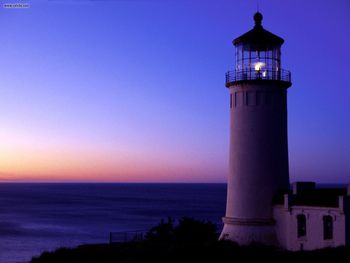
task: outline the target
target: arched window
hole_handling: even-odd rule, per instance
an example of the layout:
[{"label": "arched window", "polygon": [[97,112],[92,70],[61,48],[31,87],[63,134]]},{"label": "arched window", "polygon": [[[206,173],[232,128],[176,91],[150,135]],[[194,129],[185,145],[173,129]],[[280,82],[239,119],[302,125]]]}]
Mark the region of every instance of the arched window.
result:
[{"label": "arched window", "polygon": [[297,236],[298,238],[305,237],[306,235],[306,218],[304,214],[301,214],[297,215]]},{"label": "arched window", "polygon": [[333,218],[331,216],[327,215],[328,216],[323,216],[323,234],[324,240],[334,239],[333,238]]}]

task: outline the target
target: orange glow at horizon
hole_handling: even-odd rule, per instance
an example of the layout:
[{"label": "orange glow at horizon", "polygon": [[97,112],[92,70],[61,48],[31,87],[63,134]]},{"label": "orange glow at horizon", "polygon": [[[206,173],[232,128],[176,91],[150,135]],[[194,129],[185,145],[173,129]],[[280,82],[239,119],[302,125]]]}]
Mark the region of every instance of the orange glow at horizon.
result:
[{"label": "orange glow at horizon", "polygon": [[123,145],[113,147],[105,145],[96,145],[74,141],[67,141],[56,139],[39,138],[32,135],[29,137],[22,134],[4,133],[0,133],[0,182],[15,181],[30,181],[55,182],[64,181],[113,182],[202,182],[218,181],[213,179],[214,168],[206,167],[202,160],[194,160],[185,155],[179,157],[179,154],[168,152],[166,153],[153,150],[147,151],[141,148],[137,150],[121,146]]}]

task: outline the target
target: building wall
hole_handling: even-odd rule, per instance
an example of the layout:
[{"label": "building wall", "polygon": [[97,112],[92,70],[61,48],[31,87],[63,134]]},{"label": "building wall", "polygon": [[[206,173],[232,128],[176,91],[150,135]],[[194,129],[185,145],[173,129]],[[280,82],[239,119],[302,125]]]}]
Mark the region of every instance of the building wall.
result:
[{"label": "building wall", "polygon": [[[346,216],[341,208],[308,207],[304,206],[293,206],[288,209],[283,206],[274,206],[274,217],[276,221],[275,230],[278,241],[283,248],[294,251],[303,249],[304,250],[310,250],[328,247],[334,247],[346,245]],[[326,216],[329,215],[333,218],[333,239],[329,240],[324,240],[323,231],[323,216]],[[304,214],[306,217],[306,236],[298,238],[297,235],[297,215]]]},{"label": "building wall", "polygon": [[282,206],[274,206],[274,211],[273,211],[275,222],[275,229],[277,242],[279,246],[283,248],[287,248],[287,231],[288,233],[287,228],[288,227],[287,222],[288,210],[284,208],[284,206],[280,205]]},{"label": "building wall", "polygon": [[347,194],[348,194],[347,196],[343,197],[343,209],[345,216],[345,233],[346,245],[349,246],[350,246],[350,183],[348,186],[348,190]]}]

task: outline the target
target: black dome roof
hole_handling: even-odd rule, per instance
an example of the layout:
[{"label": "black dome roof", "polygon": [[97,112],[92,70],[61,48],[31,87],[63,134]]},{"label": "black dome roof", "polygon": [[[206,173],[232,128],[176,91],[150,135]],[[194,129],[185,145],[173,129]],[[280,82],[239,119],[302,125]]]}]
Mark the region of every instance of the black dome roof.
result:
[{"label": "black dome roof", "polygon": [[263,28],[261,23],[263,18],[262,14],[260,12],[256,12],[254,16],[255,25],[253,29],[233,40],[233,43],[235,46],[241,44],[246,44],[250,46],[250,48],[255,49],[267,49],[272,48],[277,46],[281,46],[284,42],[284,40],[278,36],[268,31]]}]

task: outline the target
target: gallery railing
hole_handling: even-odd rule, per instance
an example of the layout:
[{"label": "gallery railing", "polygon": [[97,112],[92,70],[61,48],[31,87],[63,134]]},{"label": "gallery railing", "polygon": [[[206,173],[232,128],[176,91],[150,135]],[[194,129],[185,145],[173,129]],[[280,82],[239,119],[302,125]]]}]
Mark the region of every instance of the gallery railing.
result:
[{"label": "gallery railing", "polygon": [[256,70],[253,68],[251,69],[240,70],[228,71],[226,74],[226,86],[227,86],[231,83],[240,81],[255,80],[273,80],[278,81],[291,82],[291,75],[290,71],[282,69],[278,70],[272,70],[264,69]]}]

